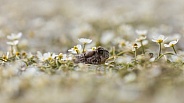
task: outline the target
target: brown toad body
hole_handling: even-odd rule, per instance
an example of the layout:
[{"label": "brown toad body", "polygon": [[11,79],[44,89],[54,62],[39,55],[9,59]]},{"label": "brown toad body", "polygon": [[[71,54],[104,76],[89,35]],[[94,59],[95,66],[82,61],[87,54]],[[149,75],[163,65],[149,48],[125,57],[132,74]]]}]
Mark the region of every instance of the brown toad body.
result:
[{"label": "brown toad body", "polygon": [[109,58],[109,54],[108,50],[105,49],[101,47],[98,47],[98,48],[92,51],[88,51],[88,52],[77,55],[76,54],[76,59],[74,61],[75,63],[79,63],[92,64],[96,65],[105,63],[105,61]]}]

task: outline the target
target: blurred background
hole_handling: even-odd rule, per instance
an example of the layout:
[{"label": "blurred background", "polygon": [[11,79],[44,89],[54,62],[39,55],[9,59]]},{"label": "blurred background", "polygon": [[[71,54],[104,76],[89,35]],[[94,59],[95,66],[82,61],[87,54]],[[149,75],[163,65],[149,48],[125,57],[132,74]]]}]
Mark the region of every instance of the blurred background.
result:
[{"label": "blurred background", "polygon": [[14,33],[23,32],[23,38],[20,42],[20,46],[26,51],[34,52],[38,51],[66,52],[70,48],[78,43],[78,38],[83,37],[92,39],[96,44],[94,45],[105,45],[109,43],[113,46],[113,44],[110,38],[123,38],[131,36],[132,41],[135,40],[135,32],[133,32],[137,29],[144,29],[148,30],[150,36],[154,33],[160,33],[166,35],[177,33],[183,36],[184,32],[184,1],[182,0],[116,0],[18,0],[14,1],[10,0],[0,0],[0,32],[1,42],[0,46],[1,50],[5,51],[8,49],[3,47],[7,46],[6,45],[5,39],[1,39],[8,35]]},{"label": "blurred background", "polygon": [[[150,40],[153,36],[161,34],[168,36],[172,39],[177,36],[181,37],[179,43],[177,45],[177,49],[184,50],[183,40],[184,30],[184,0],[0,0],[0,52],[6,53],[9,46],[6,44],[7,40],[6,36],[12,33],[17,33],[22,32],[23,36],[20,41],[19,45],[22,51],[37,53],[35,51],[60,53],[61,52],[66,53],[68,49],[79,43],[77,38],[88,38],[93,40],[92,46],[97,46],[101,45],[109,50],[112,46],[117,46],[123,39],[127,41],[134,42],[137,36],[134,30],[148,30],[148,39]],[[93,66],[89,67],[85,65],[79,64],[76,70],[70,71],[61,70],[54,75],[47,75],[46,73],[38,71],[41,64],[40,63],[29,66],[24,72],[19,73],[20,69],[25,69],[17,60],[15,64],[0,66],[0,101],[3,103],[33,103],[73,103],[136,103],[183,103],[184,87],[184,79],[183,64],[166,63],[165,61],[152,63],[154,64],[150,66],[150,62],[146,62],[149,68],[143,68],[144,65],[133,68],[129,63],[133,57],[127,55],[123,55],[119,65],[109,65],[108,72],[95,70],[99,66]],[[154,46],[158,48],[157,43],[148,43]],[[155,48],[152,52],[157,52]],[[119,53],[123,49],[119,49]],[[122,61],[126,61],[123,65]],[[151,50],[152,46],[149,47]]]}]

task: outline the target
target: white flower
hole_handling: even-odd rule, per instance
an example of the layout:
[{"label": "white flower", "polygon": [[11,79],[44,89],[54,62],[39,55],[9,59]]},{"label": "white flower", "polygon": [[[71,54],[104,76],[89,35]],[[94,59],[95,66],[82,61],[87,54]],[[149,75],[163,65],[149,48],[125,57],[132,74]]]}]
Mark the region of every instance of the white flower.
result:
[{"label": "white flower", "polygon": [[136,33],[140,36],[146,36],[147,34],[147,30],[136,30]]},{"label": "white flower", "polygon": [[92,42],[92,40],[91,39],[81,38],[79,39],[78,39],[81,43],[86,44],[88,44]]},{"label": "white flower", "polygon": [[33,57],[32,53],[28,53],[27,56],[27,58],[32,58]]},{"label": "white flower", "polygon": [[20,42],[17,40],[11,42],[7,42],[8,45],[14,46],[18,44]]},{"label": "white flower", "polygon": [[4,54],[2,57],[3,61],[7,61],[9,57],[9,54],[11,53],[7,52],[5,56]]},{"label": "white flower", "polygon": [[[148,40],[144,40],[143,42],[142,40],[142,45],[144,46],[148,44]],[[137,46],[141,46],[141,43],[139,42],[135,42],[139,45]]]},{"label": "white flower", "polygon": [[88,51],[92,51],[96,49],[96,47],[92,47],[92,48],[86,50]]},{"label": "white flower", "polygon": [[134,50],[137,49],[141,46],[139,43],[134,43],[132,46],[132,51],[136,51]]},{"label": "white flower", "polygon": [[159,43],[163,43],[167,38],[166,39],[164,35],[161,35],[157,38],[153,38],[152,41],[155,42]]},{"label": "white flower", "polygon": [[42,53],[38,51],[37,54],[38,59],[41,61],[50,60],[50,59],[54,59],[57,55],[53,54],[55,53],[51,54],[50,52],[46,53],[45,52],[42,56]]},{"label": "white flower", "polygon": [[120,48],[124,49],[128,51],[132,49],[132,44],[130,42],[123,40],[119,43],[118,47],[119,45],[119,49]]},{"label": "white flower", "polygon": [[58,56],[58,54],[57,56],[54,52],[53,54],[52,52],[51,57],[53,59]]},{"label": "white flower", "polygon": [[146,38],[147,33],[147,30],[136,30],[136,33],[140,36],[135,40],[138,42],[140,42],[146,39],[147,37]]},{"label": "white flower", "polygon": [[178,39],[174,41],[172,41],[168,44],[164,44],[165,47],[172,47],[177,44],[179,40]]},{"label": "white flower", "polygon": [[50,56],[51,55],[50,52],[46,53],[45,52],[42,56],[42,53],[38,51],[37,54],[37,56],[40,61],[44,61],[48,59]]},{"label": "white flower", "polygon": [[12,34],[7,36],[7,39],[12,40],[16,40],[20,38],[21,38],[22,34],[21,32],[17,34],[12,33]]},{"label": "white flower", "polygon": [[140,42],[146,39],[146,36],[141,36],[137,38],[136,37],[136,42]]},{"label": "white flower", "polygon": [[68,50],[70,52],[74,54],[78,54],[82,53],[83,49],[81,45],[76,45],[78,46],[75,46],[72,48]]},{"label": "white flower", "polygon": [[49,51],[48,53],[44,53],[43,56],[44,59],[46,60],[51,57],[51,53]]},{"label": "white flower", "polygon": [[72,56],[71,55],[63,54],[63,56],[61,60],[68,61],[68,60],[72,60]]},{"label": "white flower", "polygon": [[63,58],[63,53],[58,53],[60,54],[56,55],[56,59],[60,59]]}]

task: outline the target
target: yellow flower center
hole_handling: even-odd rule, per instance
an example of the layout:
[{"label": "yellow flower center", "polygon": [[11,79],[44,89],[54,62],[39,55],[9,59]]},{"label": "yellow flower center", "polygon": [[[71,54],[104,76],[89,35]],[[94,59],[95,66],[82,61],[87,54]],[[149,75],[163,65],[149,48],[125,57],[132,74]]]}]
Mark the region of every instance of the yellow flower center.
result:
[{"label": "yellow flower center", "polygon": [[78,55],[79,53],[78,47],[77,49],[74,50],[77,52]]},{"label": "yellow flower center", "polygon": [[19,56],[21,54],[18,52],[16,52],[16,55]]},{"label": "yellow flower center", "polygon": [[95,47],[92,47],[92,50],[95,50]]},{"label": "yellow flower center", "polygon": [[50,57],[47,59],[50,61],[53,59]]},{"label": "yellow flower center", "polygon": [[121,46],[126,46],[125,42],[121,42]]},{"label": "yellow flower center", "polygon": [[169,45],[172,47],[174,47],[174,44]]},{"label": "yellow flower center", "polygon": [[156,41],[159,43],[162,43],[164,41],[160,39]]},{"label": "yellow flower center", "polygon": [[24,52],[23,51],[22,56],[26,56],[26,52]]},{"label": "yellow flower center", "polygon": [[76,46],[74,46],[75,51],[77,49],[79,48]]},{"label": "yellow flower center", "polygon": [[7,61],[8,60],[7,56],[3,56],[2,59],[3,57],[3,61]]},{"label": "yellow flower center", "polygon": [[63,58],[63,54],[60,53],[58,56],[58,58]]},{"label": "yellow flower center", "polygon": [[138,44],[137,46],[136,42],[133,46],[134,48],[138,48]]}]

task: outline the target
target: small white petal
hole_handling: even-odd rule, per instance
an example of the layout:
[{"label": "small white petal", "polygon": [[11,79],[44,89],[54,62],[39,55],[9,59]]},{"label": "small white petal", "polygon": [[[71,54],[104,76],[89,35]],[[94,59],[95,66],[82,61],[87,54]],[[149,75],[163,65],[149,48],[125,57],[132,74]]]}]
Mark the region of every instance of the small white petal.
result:
[{"label": "small white petal", "polygon": [[18,44],[20,42],[17,40],[11,42],[7,42],[8,45],[10,45],[14,46]]},{"label": "small white petal", "polygon": [[166,39],[164,35],[159,35],[159,37],[157,38],[155,37],[151,40],[154,42],[160,43],[164,42],[167,38]]},{"label": "small white petal", "polygon": [[61,60],[65,61],[70,60],[72,60],[72,56],[71,55],[63,54],[63,58]]},{"label": "small white petal", "polygon": [[165,47],[171,47],[177,44],[178,43],[178,39],[174,41],[172,41],[168,44],[164,44]]},{"label": "small white petal", "polygon": [[164,47],[170,47],[170,45],[166,44],[164,44]]},{"label": "small white petal", "polygon": [[27,56],[27,58],[32,58],[33,57],[32,53],[28,53]]},{"label": "small white petal", "polygon": [[136,30],[136,33],[139,35],[146,35],[147,34],[147,30]]},{"label": "small white petal", "polygon": [[78,50],[81,51],[82,51],[82,46],[81,45],[77,45]]},{"label": "small white petal", "polygon": [[20,31],[17,35],[17,38],[21,38],[22,37],[22,33]]},{"label": "small white petal", "polygon": [[[82,53],[83,49],[81,45],[76,45],[76,49],[77,48],[79,53]],[[76,50],[73,48],[69,49],[68,51],[74,54],[77,54]]]},{"label": "small white petal", "polygon": [[168,44],[170,44],[170,43],[175,45],[178,41],[177,39],[176,41],[172,41]]},{"label": "small white petal", "polygon": [[40,61],[43,61],[43,57],[41,52],[39,51],[37,51],[37,56]]},{"label": "small white petal", "polygon": [[21,32],[17,34],[12,33],[12,34],[7,36],[7,39],[12,40],[16,40],[22,37],[22,33]]},{"label": "small white petal", "polygon": [[78,40],[82,43],[91,43],[93,41],[91,39],[81,38],[79,39]]},{"label": "small white petal", "polygon": [[164,40],[165,35],[164,37],[164,35],[161,35],[157,38],[163,40]]},{"label": "small white petal", "polygon": [[157,42],[157,40],[152,39],[153,42]]},{"label": "small white petal", "polygon": [[6,55],[7,58],[9,58],[9,54],[11,53],[7,52]]}]

